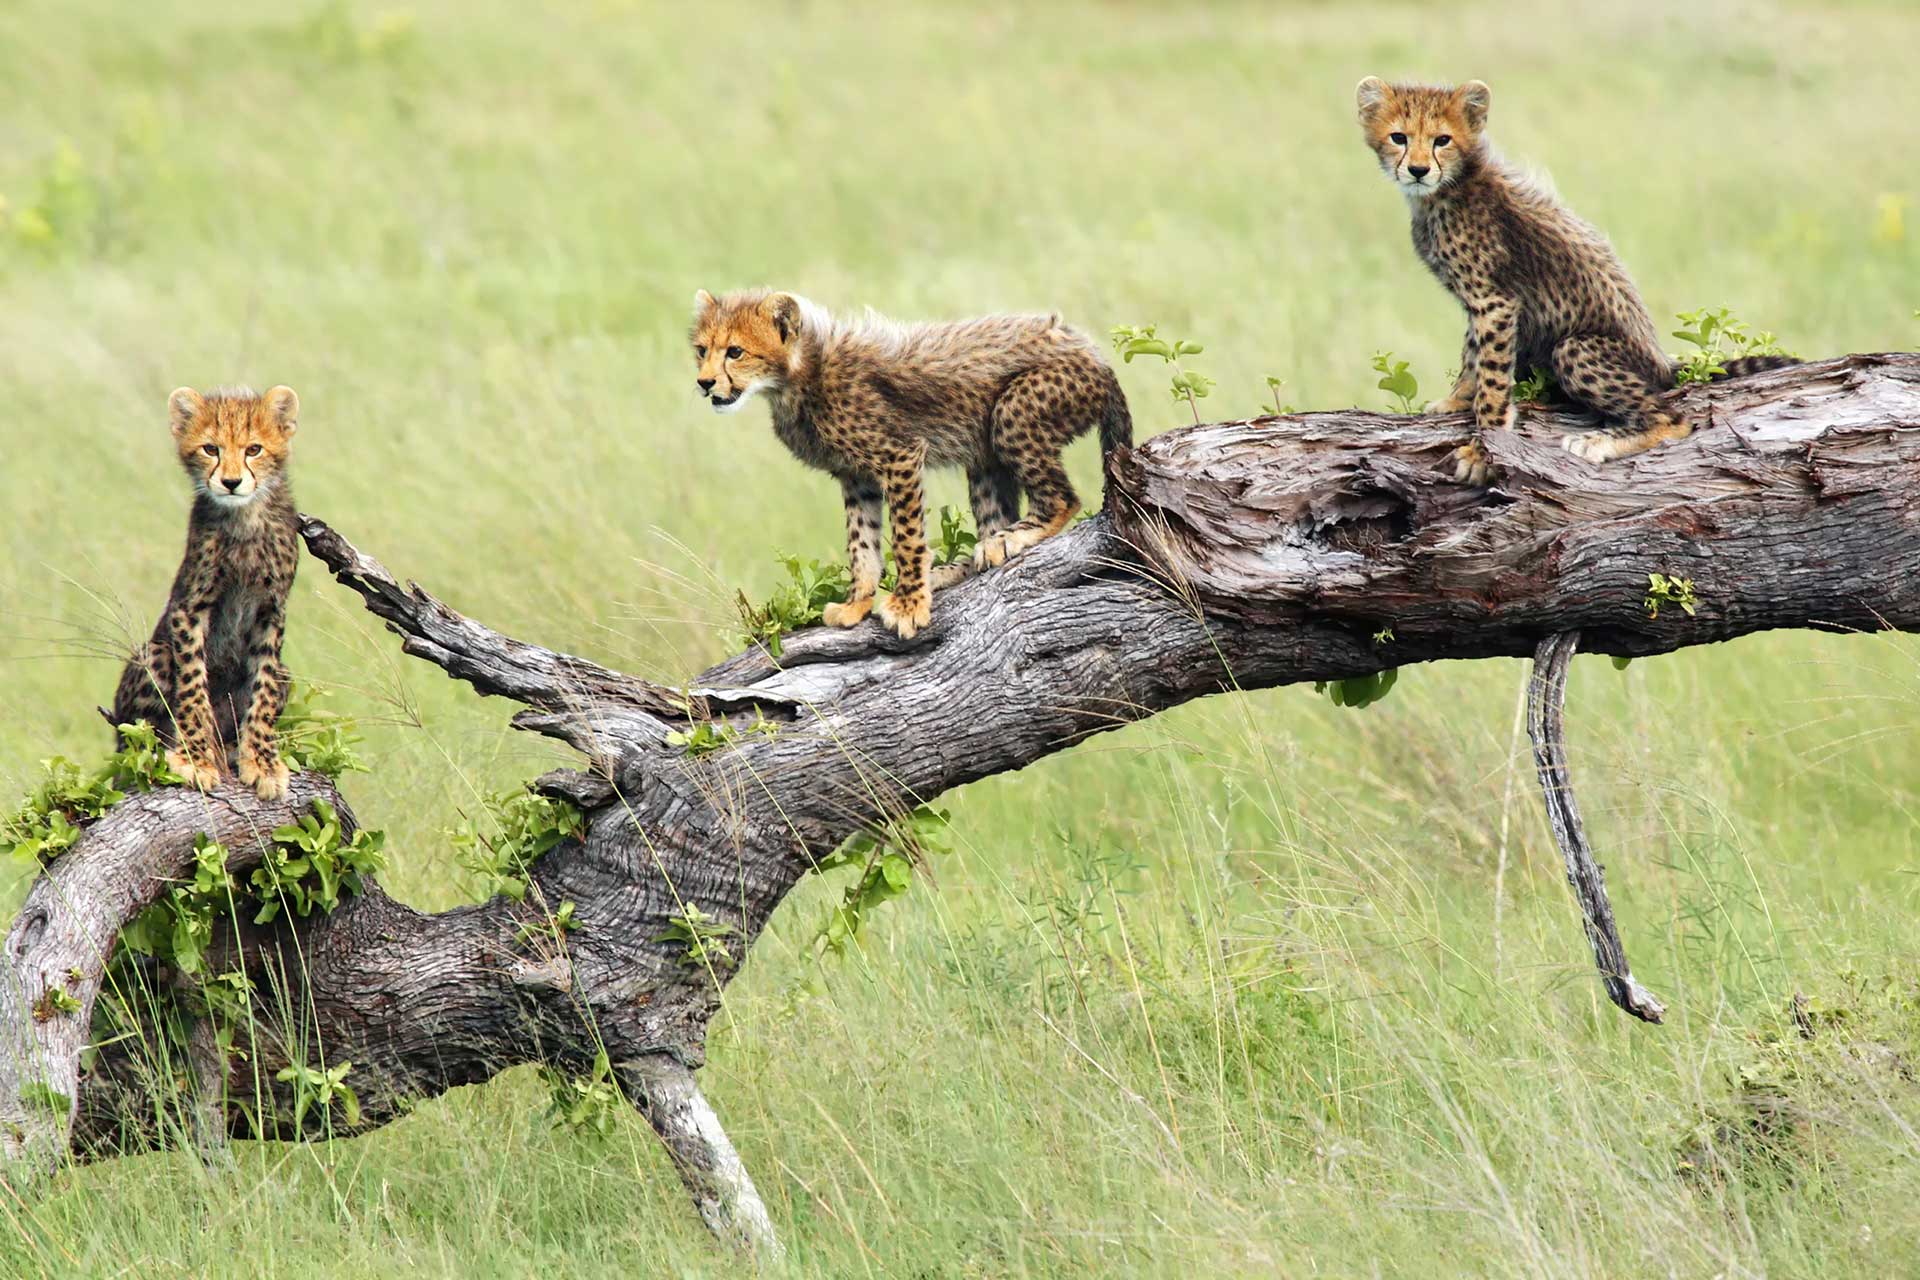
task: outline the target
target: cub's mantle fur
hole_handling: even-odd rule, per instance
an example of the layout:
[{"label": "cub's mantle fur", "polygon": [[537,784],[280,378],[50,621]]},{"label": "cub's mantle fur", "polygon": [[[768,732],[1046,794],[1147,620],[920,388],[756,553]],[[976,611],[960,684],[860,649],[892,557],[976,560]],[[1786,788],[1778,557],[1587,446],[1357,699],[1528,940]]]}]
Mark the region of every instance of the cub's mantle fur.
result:
[{"label": "cub's mantle fur", "polygon": [[[1653,321],[1624,266],[1603,236],[1493,154],[1483,135],[1490,106],[1491,89],[1475,80],[1455,88],[1388,83],[1370,76],[1357,85],[1357,111],[1368,144],[1410,205],[1413,243],[1420,258],[1465,307],[1468,322],[1457,385],[1432,411],[1474,410],[1475,435],[1454,457],[1459,480],[1483,485],[1490,473],[1481,441],[1486,432],[1512,424],[1511,390],[1516,369],[1546,368],[1566,397],[1598,413],[1606,423],[1600,431],[1568,434],[1562,442],[1570,452],[1599,463],[1689,435],[1693,425],[1671,410],[1665,397],[1675,383],[1675,363],[1660,347]],[[1790,357],[1751,357],[1725,363],[1730,376],[1797,362]]]},{"label": "cub's mantle fur", "polygon": [[211,790],[237,750],[238,778],[267,799],[285,796],[289,775],[276,746],[275,725],[287,697],[290,677],[280,658],[288,596],[298,562],[298,521],[287,479],[287,462],[299,404],[291,388],[276,386],[262,396],[243,389],[221,389],[203,396],[188,387],[175,390],[169,399],[172,434],[195,493],[184,556],[153,637],[134,654],[121,676],[111,716],[115,724],[147,722],[168,746],[168,765],[194,787]]},{"label": "cub's mantle fur", "polygon": [[[1092,340],[1050,315],[1001,315],[948,323],[898,324],[870,315],[860,320],[837,319],[798,295],[761,289],[716,296],[697,292],[691,338],[698,364],[697,385],[718,412],[736,412],[757,394],[768,401],[776,436],[804,463],[839,477],[845,499],[852,598],[824,611],[828,624],[852,627],[873,611],[894,632],[909,639],[930,622],[932,589],[949,584],[961,571],[933,572],[924,523],[922,472],[924,465],[965,467],[978,534],[973,568],[993,567],[1064,528],[1081,506],[1060,460],[1066,444],[1097,423],[1105,454],[1131,444],[1131,418],[1117,378]],[[882,570],[878,522],[883,494],[890,512],[897,579],[892,595],[875,595]],[[1028,514],[1019,518],[1019,492],[1029,498]]]}]

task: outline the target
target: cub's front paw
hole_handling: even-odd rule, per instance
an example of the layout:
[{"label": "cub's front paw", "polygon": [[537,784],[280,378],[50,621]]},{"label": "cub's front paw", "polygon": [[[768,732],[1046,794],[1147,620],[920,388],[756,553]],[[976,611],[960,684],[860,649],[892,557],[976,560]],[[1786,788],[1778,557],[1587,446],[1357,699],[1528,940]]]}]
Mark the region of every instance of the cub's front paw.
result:
[{"label": "cub's front paw", "polygon": [[1424,411],[1429,414],[1444,414],[1464,411],[1472,407],[1472,400],[1449,396],[1429,403]]},{"label": "cub's front paw", "polygon": [[868,596],[841,603],[830,603],[823,608],[823,621],[830,626],[843,628],[855,626],[866,618],[874,606],[874,597]]},{"label": "cub's front paw", "polygon": [[929,624],[931,612],[931,597],[927,591],[923,590],[911,596],[903,596],[897,593],[878,595],[875,600],[874,611],[883,624],[903,639],[911,639]]},{"label": "cub's front paw", "polygon": [[177,749],[168,751],[165,757],[168,768],[182,779],[185,785],[204,792],[209,792],[218,785],[220,778],[218,767],[215,763],[196,761]]},{"label": "cub's front paw", "polygon": [[1454,475],[1456,482],[1476,486],[1484,486],[1489,483],[1493,472],[1493,467],[1479,441],[1473,440],[1453,451]]},{"label": "cub's front paw", "polygon": [[252,786],[262,800],[277,800],[285,797],[288,791],[290,776],[288,768],[276,755],[264,761],[255,755],[243,755],[238,770],[238,778],[243,784]]},{"label": "cub's front paw", "polygon": [[1004,564],[1011,555],[1013,550],[1011,539],[1006,533],[1000,532],[981,538],[977,543],[973,558],[973,569],[978,571]]}]

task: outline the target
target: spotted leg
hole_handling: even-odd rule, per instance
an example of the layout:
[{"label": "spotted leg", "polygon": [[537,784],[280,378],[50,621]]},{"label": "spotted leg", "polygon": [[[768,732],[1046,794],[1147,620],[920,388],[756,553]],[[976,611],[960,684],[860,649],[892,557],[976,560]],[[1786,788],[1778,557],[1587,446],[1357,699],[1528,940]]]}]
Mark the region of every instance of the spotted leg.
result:
[{"label": "spotted leg", "polygon": [[846,602],[830,604],[823,610],[823,620],[830,626],[851,627],[865,619],[873,607],[882,567],[880,543],[881,489],[871,477],[843,477],[842,484],[846,520],[849,563],[852,581],[850,596]]},{"label": "spotted leg", "polygon": [[1029,499],[1028,515],[1001,532],[981,536],[975,552],[975,567],[996,567],[1023,550],[1061,531],[1081,507],[1061,460],[1062,449],[1082,425],[1093,421],[1105,406],[1108,388],[1095,377],[1078,378],[1042,367],[1011,380],[992,410],[991,439],[995,454],[1016,473]]},{"label": "spotted leg", "polygon": [[1562,438],[1563,447],[1575,455],[1597,463],[1641,452],[1667,441],[1683,439],[1693,430],[1690,422],[1670,410],[1660,396],[1665,387],[1660,371],[1650,367],[1646,357],[1615,338],[1576,336],[1562,340],[1551,354],[1552,371],[1564,394],[1598,412],[1608,424],[1596,431],[1569,433]]},{"label": "spotted leg", "polygon": [[1518,342],[1518,306],[1510,299],[1497,295],[1486,295],[1469,306],[1476,355],[1473,401],[1475,434],[1469,442],[1454,452],[1455,480],[1477,486],[1487,484],[1493,472],[1482,442],[1489,432],[1512,426],[1513,408],[1510,397]]},{"label": "spotted leg", "polygon": [[890,514],[896,580],[893,592],[876,596],[873,607],[882,622],[902,638],[909,639],[927,626],[931,617],[930,552],[925,533],[922,479],[923,447],[916,447],[910,452],[897,453],[881,470],[880,476]]},{"label": "spotted leg", "polygon": [[[975,524],[976,543],[1008,528],[1019,519],[1020,482],[1018,474],[1011,468],[997,462],[971,468],[968,472],[970,505]],[[943,590],[971,575],[977,569],[970,559],[937,566],[932,571],[931,580],[934,590]]]}]

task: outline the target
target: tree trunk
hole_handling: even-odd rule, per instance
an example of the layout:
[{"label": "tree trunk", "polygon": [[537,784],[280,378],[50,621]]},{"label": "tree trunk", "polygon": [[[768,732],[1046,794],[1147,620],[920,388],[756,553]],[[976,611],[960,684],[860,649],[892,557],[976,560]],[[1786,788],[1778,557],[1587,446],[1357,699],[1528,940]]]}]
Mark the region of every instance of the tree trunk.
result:
[{"label": "tree trunk", "polygon": [[[1018,768],[1082,739],[1212,692],[1344,678],[1437,658],[1531,655],[1547,638],[1575,631],[1587,651],[1637,657],[1779,627],[1874,630],[1920,623],[1920,356],[1854,356],[1692,389],[1683,402],[1703,427],[1688,441],[1600,467],[1560,450],[1558,432],[1591,422],[1541,409],[1487,441],[1502,478],[1489,490],[1453,484],[1446,461],[1469,421],[1351,411],[1202,426],[1161,435],[1112,460],[1107,512],[937,597],[932,628],[903,643],[873,624],[790,636],[779,659],[755,647],[696,677],[690,695],[502,636],[398,581],[318,519],[305,521],[307,546],[420,656],[486,693],[525,704],[512,723],[571,743],[587,763],[533,783],[584,808],[587,831],[538,860],[526,904],[503,900],[426,915],[369,889],[326,916],[237,931],[228,960],[290,986],[302,1025],[282,1027],[279,1000],[255,1002],[266,1048],[227,1086],[233,1134],[296,1137],[291,1090],[272,1076],[320,1042],[332,1062],[351,1061],[367,1129],[423,1099],[531,1060],[585,1071],[603,1046],[627,1090],[660,1131],[710,1224],[758,1248],[778,1248],[751,1183],[693,1082],[719,992],[789,889],[844,839],[968,781]],[[325,780],[305,776],[287,803],[268,806],[229,786],[206,800],[173,790],[128,799],[46,873],[4,946],[0,1023],[14,1039],[0,1067],[0,1108],[15,1159],[60,1148],[62,1117],[22,1095],[35,1079],[75,1100],[73,1149],[93,1157],[182,1139],[156,1122],[151,1080],[125,1045],[104,1046],[83,1076],[77,1059],[111,937],[165,878],[189,867],[194,832],[211,829],[234,849],[324,795],[346,812]],[[760,717],[778,727],[695,759],[667,739],[696,720]],[[734,930],[730,955],[697,965],[662,934],[693,907]],[[579,927],[560,944],[525,941],[545,902],[573,901]],[[78,1017],[35,1021],[32,1004],[55,981],[83,1001]],[[1544,782],[1557,757],[1558,686],[1536,725]],[[1650,573],[1692,580],[1692,598],[1647,608]],[[345,1130],[339,1114],[307,1114],[303,1130]],[[1630,983],[1623,952],[1609,979]]]}]

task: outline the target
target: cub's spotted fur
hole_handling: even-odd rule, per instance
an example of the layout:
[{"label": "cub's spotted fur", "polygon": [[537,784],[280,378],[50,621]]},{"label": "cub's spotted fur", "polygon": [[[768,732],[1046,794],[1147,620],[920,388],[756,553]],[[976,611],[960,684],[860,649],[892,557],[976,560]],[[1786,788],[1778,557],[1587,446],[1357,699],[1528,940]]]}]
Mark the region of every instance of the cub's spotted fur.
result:
[{"label": "cub's spotted fur", "polygon": [[[930,592],[958,577],[958,570],[934,575],[924,525],[922,470],[926,464],[965,467],[979,536],[973,567],[993,566],[1063,529],[1080,505],[1060,460],[1065,445],[1097,423],[1105,453],[1131,443],[1130,413],[1115,375],[1091,340],[1051,316],[994,316],[951,323],[895,324],[878,317],[843,321],[792,293],[751,290],[721,296],[697,292],[691,338],[698,364],[697,385],[718,412],[735,412],[757,394],[768,400],[776,435],[804,463],[839,477],[846,505],[852,598],[825,610],[828,624],[852,627],[873,611],[900,636],[910,638],[931,621]],[[875,594],[882,570],[878,523],[883,494],[890,510],[897,581],[891,596]],[[1025,489],[1030,512],[1019,518],[1019,493]]]},{"label": "cub's spotted fur", "polygon": [[[1670,409],[1664,395],[1674,387],[1675,365],[1660,346],[1653,322],[1627,272],[1605,237],[1495,157],[1483,136],[1492,96],[1487,85],[1475,80],[1456,88],[1388,84],[1369,76],[1356,89],[1360,123],[1385,172],[1408,198],[1415,251],[1467,310],[1468,322],[1457,385],[1434,411],[1474,410],[1475,436],[1455,454],[1457,479],[1482,485],[1490,473],[1481,438],[1512,421],[1511,388],[1516,368],[1545,367],[1566,396],[1598,413],[1607,423],[1601,431],[1569,434],[1562,440],[1568,451],[1597,462],[1628,455],[1689,435],[1692,425]],[[1727,362],[1729,375],[1795,362],[1787,357],[1757,357]]]},{"label": "cub's spotted fur", "polygon": [[130,660],[120,679],[111,716],[116,724],[147,721],[168,745],[168,763],[175,771],[200,790],[212,789],[237,749],[239,779],[270,800],[286,794],[289,774],[278,753],[274,727],[287,697],[290,676],[280,660],[286,603],[298,560],[297,518],[286,476],[290,440],[297,426],[298,400],[292,389],[278,385],[262,396],[243,390],[217,390],[205,396],[184,387],[169,396],[172,434],[195,493],[183,561],[153,636]]}]

